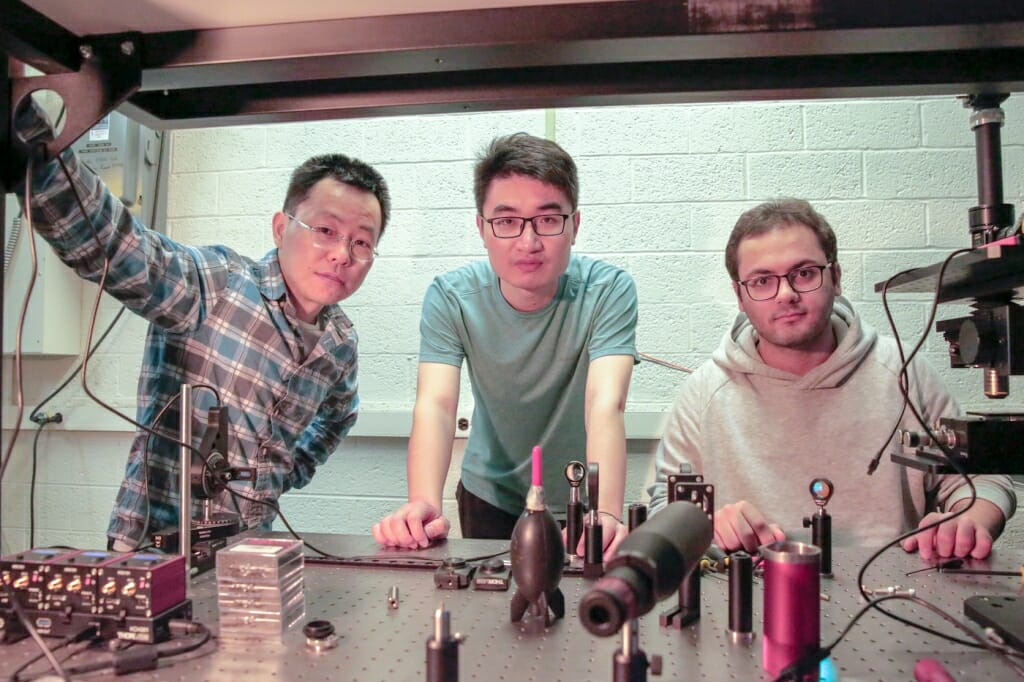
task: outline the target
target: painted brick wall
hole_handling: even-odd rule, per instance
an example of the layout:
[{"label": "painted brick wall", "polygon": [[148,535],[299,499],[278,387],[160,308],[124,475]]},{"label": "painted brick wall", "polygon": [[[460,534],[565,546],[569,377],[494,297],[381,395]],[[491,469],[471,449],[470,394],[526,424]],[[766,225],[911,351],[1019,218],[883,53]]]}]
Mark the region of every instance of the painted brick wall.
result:
[{"label": "painted brick wall", "polygon": [[[736,310],[721,256],[727,235],[740,212],[765,199],[782,195],[807,197],[829,218],[838,235],[845,293],[875,327],[888,328],[873,284],[902,269],[938,262],[950,249],[967,245],[966,210],[977,202],[970,113],[954,98],[691,105],[518,112],[325,122],[175,132],[172,137],[168,199],[169,233],[190,243],[223,243],[255,257],[271,248],[270,215],[280,207],[290,170],[313,154],[340,150],[376,165],[391,185],[395,212],[364,288],[344,304],[361,337],[361,399],[365,413],[408,414],[414,398],[419,307],[423,292],[432,276],[485,255],[474,226],[471,172],[474,155],[493,135],[521,131],[553,137],[575,156],[580,169],[582,225],[576,249],[627,267],[638,284],[640,303],[639,350],[693,367],[710,355]],[[101,431],[47,430],[39,440],[35,542],[100,546],[131,435],[105,421]],[[307,489],[286,495],[282,507],[298,530],[361,533],[405,497],[405,437],[398,427],[390,437],[350,437]],[[90,366],[90,387],[111,403],[132,413],[145,324],[132,318],[122,321]],[[22,434],[5,486],[2,552],[28,545],[32,432]],[[1024,382],[1011,380],[1011,398],[996,406],[984,401],[979,372],[947,369],[945,342],[930,332],[924,350],[965,405],[976,408],[1022,409]],[[1004,167],[1006,200],[1019,206],[1024,202],[1024,95],[1005,102]],[[629,400],[629,413],[664,413],[685,375],[646,363],[635,369]],[[28,359],[26,404],[34,405],[70,369],[73,359]],[[893,310],[902,334],[916,339],[927,316],[927,296],[894,296]],[[639,499],[654,440],[631,440],[627,500]],[[99,413],[76,387],[51,404],[51,409]],[[112,317],[117,307],[105,299],[100,310],[101,325]],[[962,315],[964,306],[940,308],[941,318]],[[1010,531],[1024,541],[1020,519]],[[464,385],[463,413],[472,410]]]}]

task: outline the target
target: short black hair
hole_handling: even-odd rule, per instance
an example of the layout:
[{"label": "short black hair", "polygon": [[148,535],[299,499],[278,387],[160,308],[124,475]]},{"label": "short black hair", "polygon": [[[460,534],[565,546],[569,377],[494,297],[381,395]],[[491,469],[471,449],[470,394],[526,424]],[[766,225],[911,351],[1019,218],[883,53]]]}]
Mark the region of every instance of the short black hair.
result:
[{"label": "short black hair", "polygon": [[285,198],[283,210],[288,213],[294,213],[315,185],[324,178],[329,178],[373,194],[378,201],[381,211],[381,237],[388,222],[391,207],[390,194],[386,183],[381,174],[368,164],[339,153],[313,156],[293,171]]},{"label": "short black hair", "polygon": [[578,205],[579,185],[576,165],[568,153],[553,141],[520,132],[495,138],[479,156],[474,171],[474,193],[478,213],[482,213],[483,207],[490,184],[495,178],[519,175],[531,177],[561,189],[571,202],[571,208],[574,212]]}]

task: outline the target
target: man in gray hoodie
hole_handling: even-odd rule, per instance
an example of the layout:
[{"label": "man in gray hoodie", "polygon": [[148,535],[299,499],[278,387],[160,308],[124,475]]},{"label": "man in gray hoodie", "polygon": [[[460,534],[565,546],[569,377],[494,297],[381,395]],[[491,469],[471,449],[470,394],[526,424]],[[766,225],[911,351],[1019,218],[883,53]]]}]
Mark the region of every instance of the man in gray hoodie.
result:
[{"label": "man in gray hoodie", "polygon": [[[836,542],[875,544],[952,515],[970,503],[970,488],[960,475],[931,475],[894,464],[886,455],[872,477],[867,476],[868,463],[889,439],[898,417],[902,428],[920,428],[909,410],[904,411],[898,380],[901,363],[894,339],[879,336],[842,297],[836,238],[827,221],[804,200],[782,200],[759,205],[740,216],[726,247],[726,263],[741,312],[711,358],[686,381],[670,415],[655,455],[656,479],[650,488],[652,513],[667,503],[666,477],[688,464],[716,488],[715,541],[723,550],[753,549],[782,538],[814,509],[807,487],[814,477],[827,477],[837,491],[829,505]],[[903,547],[928,559],[934,556],[985,557],[1017,504],[1011,481],[1005,476],[974,476],[977,498],[966,512],[903,541]],[[918,356],[909,366],[909,395],[927,423],[960,410],[934,369]]]}]

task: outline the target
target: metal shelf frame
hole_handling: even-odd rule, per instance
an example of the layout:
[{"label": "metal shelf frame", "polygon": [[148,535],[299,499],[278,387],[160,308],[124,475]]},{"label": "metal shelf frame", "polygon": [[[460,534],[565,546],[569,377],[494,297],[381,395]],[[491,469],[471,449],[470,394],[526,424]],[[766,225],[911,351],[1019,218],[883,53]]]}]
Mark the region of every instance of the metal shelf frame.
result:
[{"label": "metal shelf frame", "polygon": [[[996,0],[936,0],[926,3],[893,3],[882,0],[785,0],[778,2],[721,3],[710,0],[645,0],[437,12],[231,28],[78,37],[19,0],[0,0],[0,52],[49,74],[81,74],[93,68],[105,74],[125,65],[108,47],[130,43],[138,61],[122,111],[149,127],[161,129],[387,115],[595,105],[806,98],[1012,92],[1024,87],[1024,5]],[[96,92],[109,109],[120,104],[117,92]],[[754,8],[726,17],[719,9],[732,4]]]}]

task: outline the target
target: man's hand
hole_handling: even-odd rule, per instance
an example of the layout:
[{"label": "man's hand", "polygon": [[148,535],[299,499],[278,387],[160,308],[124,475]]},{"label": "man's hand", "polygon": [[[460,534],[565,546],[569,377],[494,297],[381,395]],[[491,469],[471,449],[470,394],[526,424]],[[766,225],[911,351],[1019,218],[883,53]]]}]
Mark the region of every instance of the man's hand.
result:
[{"label": "man's hand", "polygon": [[372,526],[373,536],[380,545],[413,549],[424,548],[430,545],[431,540],[446,538],[450,528],[450,523],[436,507],[424,501],[412,501],[403,505],[397,510]]},{"label": "man's hand", "polygon": [[[620,544],[628,534],[628,526],[620,522],[609,513],[600,513],[599,520],[602,530],[603,558],[604,563],[611,559]],[[585,553],[586,532],[584,527],[575,551],[576,556],[583,557]],[[567,543],[567,531],[563,528],[562,533],[563,543]]]},{"label": "man's hand", "polygon": [[603,555],[603,562],[609,561],[616,551],[619,545],[625,538],[628,534],[629,530],[627,525],[622,523],[609,514],[602,513],[599,516],[602,527]]},{"label": "man's hand", "polygon": [[746,501],[742,501],[725,505],[714,514],[714,541],[717,546],[726,551],[733,551],[742,549],[752,554],[762,545],[787,539],[779,525],[769,523],[753,505]]},{"label": "man's hand", "polygon": [[10,189],[17,188],[22,189],[30,156],[36,169],[41,166],[50,158],[46,145],[55,140],[54,128],[45,110],[32,97],[22,102],[15,114],[14,133],[11,137],[7,158],[0,160],[0,184]]},{"label": "man's hand", "polygon": [[[927,560],[950,557],[965,558],[969,556],[978,559],[985,558],[990,553],[994,540],[1005,522],[1002,512],[995,504],[983,499],[976,499],[974,504],[962,515],[952,518],[957,506],[950,512],[933,512],[926,515],[919,524],[919,528],[943,519],[949,519],[934,528],[928,529],[908,538],[901,543],[904,550],[908,552],[918,551],[922,559]],[[957,502],[961,508],[967,502]]]}]

